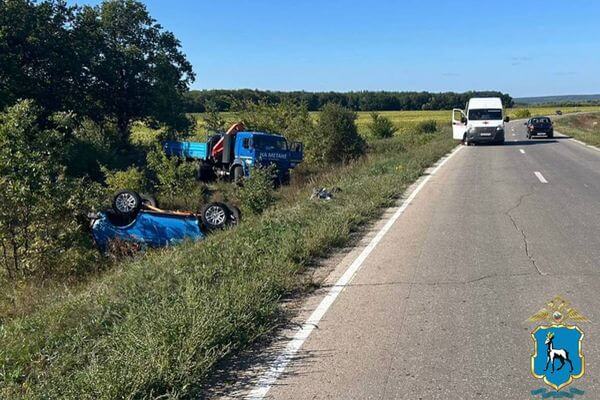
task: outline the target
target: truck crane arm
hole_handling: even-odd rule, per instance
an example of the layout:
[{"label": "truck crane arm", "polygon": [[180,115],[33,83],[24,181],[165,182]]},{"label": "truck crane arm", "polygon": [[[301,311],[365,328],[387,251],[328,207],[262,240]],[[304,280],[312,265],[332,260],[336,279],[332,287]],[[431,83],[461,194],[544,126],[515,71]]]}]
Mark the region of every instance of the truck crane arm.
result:
[{"label": "truck crane arm", "polygon": [[245,126],[241,121],[232,125],[227,131],[212,148],[211,153],[212,159],[216,159],[218,155],[222,153],[224,148],[223,144],[225,136],[230,135],[234,135],[239,132],[244,130]]}]

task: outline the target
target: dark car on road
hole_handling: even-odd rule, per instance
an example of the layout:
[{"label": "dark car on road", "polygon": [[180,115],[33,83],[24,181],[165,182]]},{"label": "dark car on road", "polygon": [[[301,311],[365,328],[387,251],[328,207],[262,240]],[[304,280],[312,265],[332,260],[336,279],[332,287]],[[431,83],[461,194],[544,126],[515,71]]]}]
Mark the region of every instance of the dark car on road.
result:
[{"label": "dark car on road", "polygon": [[552,139],[554,135],[554,130],[552,121],[547,117],[533,117],[528,120],[525,124],[527,127],[527,138],[530,139],[535,136],[540,136],[542,135]]}]

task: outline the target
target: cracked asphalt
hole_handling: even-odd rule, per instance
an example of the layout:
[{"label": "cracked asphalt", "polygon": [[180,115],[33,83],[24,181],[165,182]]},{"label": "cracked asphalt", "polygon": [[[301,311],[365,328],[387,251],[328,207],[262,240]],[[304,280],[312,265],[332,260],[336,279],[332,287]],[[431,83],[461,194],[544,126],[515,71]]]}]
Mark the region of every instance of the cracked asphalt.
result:
[{"label": "cracked asphalt", "polygon": [[[580,324],[586,335],[583,347],[586,358],[586,375],[571,386],[576,391],[567,393],[578,398],[600,399],[600,153],[566,139],[526,140],[522,120],[508,124],[506,146],[480,146],[463,148],[434,175],[366,260],[362,268],[339,296],[301,348],[300,352],[266,396],[271,399],[528,399],[545,393],[544,384],[530,376],[530,355],[533,349],[530,333],[535,326],[526,320],[555,295],[562,295],[593,322]],[[317,299],[308,299],[305,312],[310,312]],[[533,174],[540,171],[549,183],[544,184]]]}]

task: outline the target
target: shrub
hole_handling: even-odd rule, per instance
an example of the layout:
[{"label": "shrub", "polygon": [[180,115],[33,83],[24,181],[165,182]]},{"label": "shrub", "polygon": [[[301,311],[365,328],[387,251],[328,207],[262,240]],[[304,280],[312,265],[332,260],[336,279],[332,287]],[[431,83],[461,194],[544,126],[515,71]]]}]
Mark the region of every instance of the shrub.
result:
[{"label": "shrub", "polygon": [[365,141],[358,133],[355,121],[357,117],[356,113],[338,104],[330,103],[323,107],[316,127],[307,138],[306,151],[307,160],[318,163],[328,163],[345,162],[363,155],[365,151]]},{"label": "shrub", "polygon": [[416,133],[422,133],[426,134],[435,133],[437,130],[437,121],[431,119],[429,120],[420,121],[416,126],[415,129]]},{"label": "shrub", "polygon": [[190,204],[189,196],[198,191],[198,185],[195,180],[196,173],[197,169],[194,163],[184,161],[176,157],[168,157],[160,146],[156,146],[153,150],[148,153],[147,158],[148,167],[153,175],[156,192],[168,202],[173,203],[183,203],[185,206]]},{"label": "shrub", "polygon": [[376,138],[389,138],[393,136],[397,129],[394,125],[390,119],[386,118],[375,112],[373,112],[370,114],[372,121],[368,126],[372,136]]},{"label": "shrub", "polygon": [[250,177],[244,180],[243,184],[238,191],[238,196],[243,212],[255,214],[260,214],[274,202],[274,192],[275,166],[271,166],[264,168],[254,168],[251,173]]},{"label": "shrub", "polygon": [[33,275],[46,276],[56,272],[53,268],[60,267],[62,272],[68,272],[73,269],[81,268],[79,264],[83,258],[94,257],[86,251],[91,247],[86,235],[82,231],[82,222],[78,217],[98,199],[97,185],[78,179],[69,178],[65,173],[65,168],[61,163],[66,136],[65,127],[60,125],[69,121],[59,115],[43,123],[54,127],[42,128],[39,123],[44,112],[29,101],[21,101],[0,115],[0,180],[2,189],[0,193],[0,258],[4,271],[10,280]]},{"label": "shrub", "polygon": [[519,119],[526,118],[532,117],[530,112],[529,109],[518,109],[514,111],[515,118]]},{"label": "shrub", "polygon": [[146,178],[143,172],[138,167],[131,167],[123,171],[109,171],[106,167],[102,167],[102,172],[103,172],[109,193],[114,193],[120,190],[125,189],[133,190],[139,192],[145,192],[148,186]]}]

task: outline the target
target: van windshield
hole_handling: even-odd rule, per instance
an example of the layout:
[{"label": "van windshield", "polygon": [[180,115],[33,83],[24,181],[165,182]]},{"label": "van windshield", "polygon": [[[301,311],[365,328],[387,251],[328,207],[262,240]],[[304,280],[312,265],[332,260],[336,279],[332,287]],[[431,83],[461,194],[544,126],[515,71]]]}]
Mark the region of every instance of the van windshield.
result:
[{"label": "van windshield", "polygon": [[284,138],[279,136],[274,136],[262,135],[260,136],[255,136],[253,139],[253,144],[255,149],[260,150],[266,151],[281,150],[287,150],[287,143]]},{"label": "van windshield", "polygon": [[502,109],[473,109],[469,110],[468,119],[471,120],[502,120]]}]

